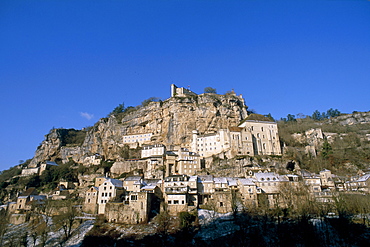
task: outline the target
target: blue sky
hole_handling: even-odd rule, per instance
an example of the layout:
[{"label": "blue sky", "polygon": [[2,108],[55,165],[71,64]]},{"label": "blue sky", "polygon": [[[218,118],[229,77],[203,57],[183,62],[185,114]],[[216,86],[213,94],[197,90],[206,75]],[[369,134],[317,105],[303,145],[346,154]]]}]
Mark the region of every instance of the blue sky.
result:
[{"label": "blue sky", "polygon": [[215,87],[219,94],[234,89],[237,94],[243,94],[249,108],[261,114],[271,113],[277,119],[287,115],[300,113],[311,115],[314,110],[325,111],[330,108],[338,108],[341,112],[370,111],[370,1],[363,0],[343,1],[256,1],[178,0],[156,1],[108,1],[61,1],[13,1],[1,0],[0,5],[0,106],[2,119],[0,127],[0,171],[15,165],[21,160],[32,158],[37,147],[52,127],[81,128],[93,125],[99,118],[104,117],[117,105],[124,102],[125,106],[135,106],[151,96],[167,99],[170,95],[170,83],[186,87],[197,93],[202,93],[205,87]]}]

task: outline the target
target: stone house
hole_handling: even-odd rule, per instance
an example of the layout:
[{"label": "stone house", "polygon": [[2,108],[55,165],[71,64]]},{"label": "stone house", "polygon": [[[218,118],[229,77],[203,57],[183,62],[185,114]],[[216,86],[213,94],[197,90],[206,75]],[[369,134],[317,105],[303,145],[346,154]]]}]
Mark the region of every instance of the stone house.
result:
[{"label": "stone house", "polygon": [[[247,120],[238,126],[239,127],[243,128],[242,132],[242,136],[243,140],[246,139],[248,146],[253,145],[253,153],[250,155],[281,155],[281,150],[278,132],[277,123],[275,122],[262,121],[252,120]],[[251,142],[245,138],[251,138],[252,140]],[[243,154],[248,154],[247,152]]]},{"label": "stone house", "polygon": [[190,176],[188,182],[188,210],[190,210],[198,208],[199,203],[198,188],[199,180],[198,176]]},{"label": "stone house", "polygon": [[151,145],[143,146],[141,153],[141,158],[156,157],[162,157],[164,154],[165,156],[166,148],[163,144],[154,144],[156,145]]},{"label": "stone house", "polygon": [[368,173],[358,178],[351,181],[347,181],[345,184],[345,187],[347,191],[353,191],[366,193],[370,193],[370,173]]},{"label": "stone house", "polygon": [[84,166],[91,166],[100,165],[103,158],[100,154],[96,153],[95,155],[89,156],[84,158],[83,163]]},{"label": "stone house", "polygon": [[143,178],[140,176],[128,176],[130,177],[126,177],[123,182],[123,187],[126,191],[135,192],[139,192],[140,190],[144,185]]},{"label": "stone house", "polygon": [[249,207],[253,207],[258,205],[257,194],[257,188],[256,184],[252,178],[239,178],[238,181],[238,185],[241,197],[241,199],[243,203],[247,208]]},{"label": "stone house", "polygon": [[99,187],[98,192],[98,214],[104,214],[105,212],[105,207],[107,203],[108,202],[114,198],[117,197],[121,196],[124,192],[123,183],[122,181],[115,179],[109,178],[103,182]]},{"label": "stone house", "polygon": [[214,178],[212,175],[199,175],[197,180],[198,196],[199,196],[198,203],[200,205],[205,205],[211,199],[212,195],[215,191]]},{"label": "stone house", "polygon": [[7,205],[7,210],[10,212],[15,212],[17,208],[17,202],[8,202]]},{"label": "stone house", "polygon": [[175,152],[173,151],[166,151],[165,158],[165,176],[167,177],[173,175],[180,174],[178,173],[177,160],[177,156]]},{"label": "stone house", "polygon": [[51,198],[53,200],[62,200],[70,198],[73,193],[75,192],[75,188],[79,187],[77,182],[61,181],[60,181],[57,187],[52,191]]},{"label": "stone house", "polygon": [[46,170],[53,166],[58,166],[58,164],[54,162],[50,161],[46,161],[46,162],[41,164],[40,166],[39,175],[40,175]]},{"label": "stone house", "polygon": [[143,146],[143,148],[141,152],[141,159],[145,161],[147,164],[147,168],[144,172],[144,176],[148,178],[163,178],[164,167],[165,165],[164,163],[165,159],[166,147],[162,144],[154,144],[156,145],[151,145]]},{"label": "stone house", "polygon": [[98,187],[104,183],[108,178],[109,177],[103,176],[99,177],[96,177],[95,179],[94,186],[97,187]]},{"label": "stone house", "polygon": [[20,176],[24,177],[26,176],[30,176],[35,174],[39,174],[40,167],[36,167],[34,168],[28,168],[22,169],[21,174]]},{"label": "stone house", "polygon": [[331,172],[331,171],[327,169],[323,169],[325,170],[320,171],[319,175],[320,175],[321,186],[322,190],[335,190],[335,187],[334,176]]},{"label": "stone house", "polygon": [[110,222],[113,222],[129,224],[135,224],[144,223],[148,222],[150,218],[156,215],[160,210],[160,204],[162,193],[160,189],[155,185],[150,184],[141,188],[139,192],[130,191],[125,193],[125,198],[123,202],[108,202],[106,206],[105,215],[106,219]]},{"label": "stone house", "polygon": [[38,205],[43,204],[46,199],[46,195],[39,195],[36,191],[36,189],[31,187],[32,188],[29,188],[18,196],[16,202],[12,202],[8,203],[8,210],[10,213],[21,214],[32,210],[38,206]]},{"label": "stone house", "polygon": [[288,182],[287,178],[283,176],[279,176],[278,174],[271,172],[267,172],[269,173],[256,173],[254,174],[255,182],[257,186],[257,192],[258,204],[264,204],[271,208],[275,207],[278,202],[279,198],[279,188],[280,184],[284,182]]},{"label": "stone house", "polygon": [[83,211],[88,213],[95,214],[97,213],[97,208],[98,210],[97,204],[99,188],[94,186],[92,186],[86,191],[85,196],[85,200],[83,206]]},{"label": "stone house", "polygon": [[58,185],[52,192],[51,197],[52,200],[63,200],[68,199],[72,196],[71,195],[70,191],[63,186]]},{"label": "stone house", "polygon": [[169,213],[173,215],[175,215],[180,212],[183,211],[187,211],[188,209],[188,187],[189,177],[185,175],[174,175],[172,176],[166,177],[164,181],[164,199],[166,203],[167,201],[167,208]]},{"label": "stone house", "polygon": [[123,140],[123,143],[127,145],[131,148],[135,148],[139,145],[140,146],[146,143],[150,143],[152,136],[153,138],[153,133],[138,133],[140,134],[136,134],[126,135],[122,136]]},{"label": "stone house", "polygon": [[18,196],[17,199],[15,209],[18,210],[31,210],[30,203],[32,195],[33,196],[38,195],[36,188],[31,187],[29,188]]},{"label": "stone house", "polygon": [[308,186],[309,191],[312,193],[317,192],[321,192],[321,180],[319,175],[315,174],[308,176],[304,176],[302,177],[305,185]]},{"label": "stone house", "polygon": [[226,192],[224,191],[229,191],[229,188],[227,179],[224,177],[215,177],[214,180],[214,188],[215,192],[219,192],[221,191]]},{"label": "stone house", "polygon": [[226,190],[224,191],[217,191],[212,194],[212,197],[207,204],[210,210],[213,210],[220,213],[224,213],[231,212],[232,210],[233,205],[233,201],[232,197],[233,195],[231,191],[232,190]]}]

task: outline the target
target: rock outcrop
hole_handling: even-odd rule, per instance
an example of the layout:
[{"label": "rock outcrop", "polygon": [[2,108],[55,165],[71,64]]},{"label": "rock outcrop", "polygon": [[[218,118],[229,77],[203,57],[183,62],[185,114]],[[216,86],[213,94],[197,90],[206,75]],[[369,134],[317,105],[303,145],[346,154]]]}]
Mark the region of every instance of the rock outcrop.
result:
[{"label": "rock outcrop", "polygon": [[123,140],[123,136],[145,133],[152,133],[151,140],[147,144],[161,143],[167,146],[172,146],[191,147],[192,135],[192,130],[197,130],[203,134],[212,133],[220,129],[238,125],[243,119],[247,117],[247,108],[242,97],[231,93],[224,95],[210,94],[192,95],[185,97],[172,97],[162,102],[152,102],[147,105],[134,108],[130,110],[130,113],[113,116],[101,119],[92,127],[87,130],[81,130],[86,132],[82,144],[78,145],[74,143],[67,145],[64,139],[65,129],[55,129],[51,130],[37,150],[34,158],[31,163],[33,167],[47,160],[53,160],[60,159],[67,162],[70,157],[76,162],[82,163],[85,158],[98,153],[103,156],[106,160],[123,160],[125,144]]},{"label": "rock outcrop", "polygon": [[337,123],[341,124],[342,125],[365,124],[366,124],[370,123],[370,112],[355,112],[351,114],[347,114],[343,115],[330,119],[330,122]]}]

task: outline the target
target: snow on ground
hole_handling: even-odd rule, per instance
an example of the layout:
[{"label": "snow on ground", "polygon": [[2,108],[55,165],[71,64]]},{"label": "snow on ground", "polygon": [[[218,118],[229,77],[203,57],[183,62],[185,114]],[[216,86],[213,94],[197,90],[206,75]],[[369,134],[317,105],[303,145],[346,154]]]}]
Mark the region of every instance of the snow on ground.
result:
[{"label": "snow on ground", "polygon": [[230,234],[240,229],[241,228],[233,223],[233,217],[232,213],[221,214],[214,211],[201,209],[198,211],[199,223],[203,226],[200,231],[196,234],[195,238],[206,240],[215,239],[221,236],[225,236]]},{"label": "snow on ground", "polygon": [[233,216],[231,212],[229,213],[222,214],[211,210],[200,209],[199,211],[198,209],[198,215],[199,221],[201,225],[206,225],[211,223],[215,221],[216,220],[220,221],[225,220],[232,220],[233,218]]},{"label": "snow on ground", "polygon": [[88,220],[84,222],[74,231],[74,233],[70,239],[66,242],[64,246],[73,247],[78,247],[81,245],[84,238],[87,233],[91,230],[94,225],[95,221],[93,220]]}]

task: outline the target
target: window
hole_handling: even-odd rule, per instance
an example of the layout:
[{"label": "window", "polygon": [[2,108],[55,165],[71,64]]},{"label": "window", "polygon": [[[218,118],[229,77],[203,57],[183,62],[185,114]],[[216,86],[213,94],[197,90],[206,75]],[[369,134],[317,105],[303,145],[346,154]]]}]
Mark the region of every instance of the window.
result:
[{"label": "window", "polygon": [[179,200],[174,200],[174,204],[179,204]]},{"label": "window", "polygon": [[137,200],[137,195],[131,195],[131,200]]},{"label": "window", "polygon": [[223,202],[220,202],[220,207],[223,207]]}]

